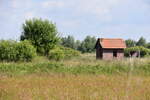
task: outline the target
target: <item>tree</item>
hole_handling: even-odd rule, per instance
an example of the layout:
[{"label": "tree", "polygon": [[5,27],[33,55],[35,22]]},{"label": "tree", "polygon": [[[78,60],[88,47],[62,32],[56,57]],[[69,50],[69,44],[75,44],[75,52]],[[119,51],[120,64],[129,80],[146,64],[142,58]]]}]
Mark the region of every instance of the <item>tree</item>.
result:
[{"label": "tree", "polygon": [[61,45],[65,46],[63,47],[68,47],[74,49],[76,49],[75,45],[75,41],[74,37],[69,35],[68,37],[63,37],[61,40]]},{"label": "tree", "polygon": [[95,49],[94,48],[96,42],[96,38],[95,37],[87,36],[82,42],[80,47],[79,48],[80,51],[84,53],[87,52],[89,53],[94,52]]},{"label": "tree", "polygon": [[58,33],[56,27],[56,25],[51,22],[47,20],[37,19],[33,18],[35,19],[27,20],[26,21],[23,25],[23,31],[21,37],[20,36],[21,41],[23,40],[27,40],[31,41],[32,45],[34,45],[36,48],[38,53],[45,54],[43,55],[48,55],[49,50],[53,49],[56,44],[57,44],[59,40]]},{"label": "tree", "polygon": [[145,47],[150,49],[150,43],[147,43],[146,45],[147,46]]},{"label": "tree", "polygon": [[75,45],[76,50],[79,50],[80,44],[81,46],[81,41],[80,40],[76,40]]},{"label": "tree", "polygon": [[127,46],[128,47],[132,47],[136,46],[136,41],[132,40],[133,39],[129,39],[125,41]]},{"label": "tree", "polygon": [[146,44],[146,39],[142,37],[141,37],[136,44],[138,46],[145,46]]}]

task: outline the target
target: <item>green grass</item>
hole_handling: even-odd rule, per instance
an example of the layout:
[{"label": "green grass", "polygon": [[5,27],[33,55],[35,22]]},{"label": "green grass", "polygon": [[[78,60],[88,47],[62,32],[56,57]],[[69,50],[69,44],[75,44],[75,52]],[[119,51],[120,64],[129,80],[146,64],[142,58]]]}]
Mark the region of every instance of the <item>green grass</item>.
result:
[{"label": "green grass", "polygon": [[56,62],[57,61],[50,61],[48,60],[44,57],[38,57],[31,62],[29,63],[22,62],[14,63],[8,63],[6,62],[0,63],[0,71],[1,75],[23,75],[37,73],[59,73],[78,74],[110,74],[108,75],[115,74],[128,74],[132,72],[132,74],[139,75],[145,75],[149,76],[150,74],[150,62],[149,58],[135,59],[114,60],[110,61],[95,60],[94,56],[89,54],[90,55],[85,54],[87,55],[82,55],[81,57],[73,58],[73,59]]},{"label": "green grass", "polygon": [[149,58],[135,59],[126,59],[118,61],[117,60],[107,61],[99,60],[95,60],[95,56],[92,54],[85,54],[80,57],[75,58],[57,62],[55,61],[49,60],[45,57],[38,57],[31,62],[25,63],[27,62],[0,62],[0,100],[150,100],[150,62]]}]

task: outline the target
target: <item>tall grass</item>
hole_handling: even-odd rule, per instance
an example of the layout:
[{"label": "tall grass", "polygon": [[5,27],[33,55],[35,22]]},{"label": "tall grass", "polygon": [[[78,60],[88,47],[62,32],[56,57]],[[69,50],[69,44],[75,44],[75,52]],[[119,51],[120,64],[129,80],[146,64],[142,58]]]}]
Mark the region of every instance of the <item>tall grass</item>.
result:
[{"label": "tall grass", "polygon": [[137,59],[133,59],[132,62],[128,59],[120,60],[105,61],[99,60],[95,60],[95,58],[91,55],[87,55],[85,56],[79,57],[68,60],[66,60],[58,62],[54,61],[50,61],[45,58],[41,57],[36,58],[33,62],[27,63],[4,63],[0,63],[0,72],[1,74],[14,75],[21,75],[37,73],[60,73],[79,74],[118,74],[129,74],[129,73],[131,69],[131,65],[130,63],[132,63],[133,66],[132,67],[134,67],[132,73],[132,74],[139,75],[150,75],[150,62],[149,58]]},{"label": "tall grass", "polygon": [[95,60],[95,56],[92,54],[86,54],[79,57],[58,62],[49,60],[45,57],[38,57],[31,62],[26,63],[26,62],[11,63],[3,62],[0,63],[0,100],[150,100],[150,62],[149,58],[135,59],[114,60],[110,61]]}]

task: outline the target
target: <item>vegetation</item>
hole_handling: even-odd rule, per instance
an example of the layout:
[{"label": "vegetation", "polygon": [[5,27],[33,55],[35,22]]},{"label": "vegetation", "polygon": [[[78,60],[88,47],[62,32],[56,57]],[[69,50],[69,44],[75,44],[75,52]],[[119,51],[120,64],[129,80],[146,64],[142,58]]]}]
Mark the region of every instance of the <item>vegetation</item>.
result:
[{"label": "vegetation", "polygon": [[0,63],[0,99],[3,100],[30,100],[28,99],[34,100],[41,99],[39,100],[52,99],[57,100],[59,99],[64,100],[68,99],[77,100],[75,99],[82,100],[95,100],[116,99],[122,100],[127,99],[139,100],[144,99],[149,100],[150,98],[149,93],[150,95],[150,88],[149,84],[150,80],[149,75],[150,77],[150,63],[149,58],[135,59],[125,59],[119,62],[114,60],[115,61],[99,61],[95,60],[95,56],[92,54],[85,54],[80,57],[74,58],[67,60],[57,62],[52,60],[50,61],[42,57],[38,57],[31,62],[27,63],[22,62],[18,63]]},{"label": "vegetation", "polygon": [[36,51],[32,45],[27,41],[18,42],[12,41],[1,41],[0,44],[0,60],[3,61],[31,61],[36,55]]},{"label": "vegetation", "polygon": [[132,47],[136,46],[136,41],[132,40],[133,39],[129,39],[125,41],[126,43],[127,48],[128,47]]},{"label": "vegetation", "polygon": [[69,36],[67,37],[63,37],[61,40],[61,45],[65,47],[71,48],[79,51],[83,53],[91,53],[95,51],[95,47],[94,49],[96,42],[96,38],[95,37],[87,36],[83,41],[75,40],[73,36]]},{"label": "vegetation", "polygon": [[139,52],[141,57],[150,56],[150,49],[148,49],[144,47],[140,46],[135,46],[137,47],[126,48],[125,51],[125,56],[129,57],[131,54],[131,53],[138,52]]},{"label": "vegetation", "polygon": [[80,52],[76,50],[69,48],[61,46],[56,46],[55,49],[51,50],[49,53],[49,59],[53,60],[51,59],[59,61],[60,60],[67,59],[71,59],[69,58],[80,56]]},{"label": "vegetation", "polygon": [[[90,74],[94,75],[97,74],[116,75],[125,74],[129,74],[131,70],[131,68],[135,68],[134,69],[132,72],[133,75],[145,75],[149,76],[150,74],[150,63],[149,58],[138,59],[134,59],[128,60],[130,59],[123,60],[118,62],[117,60],[112,62],[110,61],[99,61],[95,60],[95,56],[93,55],[89,55],[85,54],[87,55],[82,55],[81,57],[77,57],[66,60],[60,61],[58,62],[51,60],[50,61],[45,58],[41,57],[39,58],[38,56],[36,59],[29,63],[1,63],[0,66],[0,73],[3,74],[14,75],[27,74],[46,73],[65,73],[78,75],[83,74]],[[132,65],[131,63],[132,60]],[[132,66],[134,67],[131,67]]]},{"label": "vegetation", "polygon": [[56,74],[46,74],[44,75],[34,75],[18,77],[1,77],[0,84],[0,99],[3,100],[55,100],[116,100],[114,99],[121,100],[149,100],[150,98],[150,87],[149,85],[150,81],[150,77],[144,77],[130,76],[132,77],[126,76],[118,76],[98,75],[79,75],[81,76],[76,75]]},{"label": "vegetation", "polygon": [[142,37],[141,37],[136,44],[138,46],[145,46],[146,44],[146,39]]},{"label": "vegetation", "polygon": [[[142,36],[137,42],[130,39],[126,40],[126,43],[129,48],[125,49],[125,55],[129,56],[131,52],[140,51],[142,59],[134,58],[125,58],[122,60],[113,60],[109,61],[97,60],[95,58],[95,54],[91,53],[95,51],[94,48],[96,41],[96,37],[87,36],[83,41],[75,40],[73,36],[63,37],[60,44],[57,30],[55,24],[47,20],[37,19],[32,19],[26,21],[23,25],[23,32],[21,38],[21,42],[11,41],[5,41],[7,40],[0,41],[0,100],[38,100],[36,99],[45,100],[104,100],[112,100],[116,99],[121,100],[142,100],[140,99],[149,100],[150,98],[150,85],[149,87],[150,79],[150,61],[148,57],[150,54],[149,44]],[[36,56],[36,52],[43,55]],[[29,62],[22,62],[24,61],[31,61]],[[81,52],[85,54],[81,54]]]},{"label": "vegetation", "polygon": [[58,34],[55,24],[54,24],[51,22],[47,20],[37,19],[31,19],[33,20],[28,20],[24,23],[26,24],[23,24],[23,31],[21,36],[21,40],[30,40],[31,42],[37,50],[37,52],[45,55],[48,55],[49,50],[53,49],[54,47],[58,42],[59,41]]}]

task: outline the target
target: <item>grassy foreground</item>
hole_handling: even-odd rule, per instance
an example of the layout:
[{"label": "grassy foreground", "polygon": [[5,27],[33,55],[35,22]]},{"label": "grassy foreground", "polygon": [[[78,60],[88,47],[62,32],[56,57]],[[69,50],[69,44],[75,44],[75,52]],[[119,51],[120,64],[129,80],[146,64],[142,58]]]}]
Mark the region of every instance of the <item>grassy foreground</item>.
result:
[{"label": "grassy foreground", "polygon": [[86,54],[81,56],[82,57],[67,60],[58,62],[48,60],[42,57],[36,58],[33,62],[27,63],[20,62],[16,63],[5,63],[7,62],[0,63],[0,100],[150,100],[150,62],[149,58],[139,59],[125,59],[121,61],[99,61],[95,60],[95,56],[90,54]]},{"label": "grassy foreground", "polygon": [[121,76],[93,75],[60,75],[52,74],[50,75],[33,75],[18,77],[1,77],[0,84],[0,100],[150,100],[150,77],[138,77],[134,76],[130,77],[125,76]]}]

